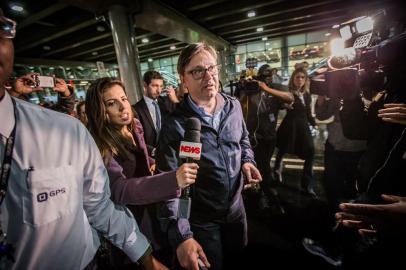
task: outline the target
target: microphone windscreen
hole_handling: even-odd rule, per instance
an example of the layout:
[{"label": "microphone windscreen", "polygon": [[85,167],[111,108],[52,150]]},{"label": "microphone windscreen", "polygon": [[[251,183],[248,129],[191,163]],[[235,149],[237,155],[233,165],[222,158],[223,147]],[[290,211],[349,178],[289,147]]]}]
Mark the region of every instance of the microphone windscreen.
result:
[{"label": "microphone windscreen", "polygon": [[201,123],[199,119],[195,117],[190,117],[192,118],[188,118],[186,122],[186,127],[185,131],[184,138],[183,140],[189,142],[195,142],[200,143],[200,137]]},{"label": "microphone windscreen", "polygon": [[201,129],[201,123],[199,119],[195,117],[190,117],[192,118],[188,118],[186,122],[186,130],[195,130],[200,131]]}]

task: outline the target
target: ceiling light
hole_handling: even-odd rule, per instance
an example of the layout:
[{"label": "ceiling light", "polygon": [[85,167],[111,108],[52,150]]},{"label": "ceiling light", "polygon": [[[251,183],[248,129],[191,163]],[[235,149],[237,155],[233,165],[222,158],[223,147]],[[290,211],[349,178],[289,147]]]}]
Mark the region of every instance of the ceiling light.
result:
[{"label": "ceiling light", "polygon": [[144,38],[140,41],[143,43],[148,43],[149,41],[149,39],[148,38]]},{"label": "ceiling light", "polygon": [[21,6],[16,4],[12,4],[10,8],[15,11],[18,12],[23,12],[24,10],[25,9]]},{"label": "ceiling light", "polygon": [[171,51],[172,50],[175,50],[177,48],[175,47],[177,46],[174,45],[170,46]]},{"label": "ceiling light", "polygon": [[339,28],[340,25],[338,24],[336,24],[331,27],[334,29]]},{"label": "ceiling light", "polygon": [[268,42],[264,45],[269,46],[270,46],[270,43]]},{"label": "ceiling light", "polygon": [[105,31],[105,27],[101,26],[97,26],[96,30],[100,32],[104,32]]},{"label": "ceiling light", "polygon": [[331,33],[325,33],[326,38],[327,37],[331,35]]},{"label": "ceiling light", "polygon": [[260,27],[255,30],[258,32],[262,32],[264,30],[263,27]]},{"label": "ceiling light", "polygon": [[43,51],[44,50],[48,51],[51,50],[51,47],[47,45],[44,45],[43,47]]},{"label": "ceiling light", "polygon": [[266,37],[262,37],[263,42],[264,41],[268,40],[268,38]]},{"label": "ceiling light", "polygon": [[148,62],[152,62],[154,60],[152,58],[148,58]]},{"label": "ceiling light", "polygon": [[97,53],[99,52],[94,51],[96,52],[92,52],[92,56],[93,54],[94,56],[99,54]]},{"label": "ceiling light", "polygon": [[252,18],[250,17],[255,17],[256,15],[255,11],[250,11],[247,13],[247,17]]}]

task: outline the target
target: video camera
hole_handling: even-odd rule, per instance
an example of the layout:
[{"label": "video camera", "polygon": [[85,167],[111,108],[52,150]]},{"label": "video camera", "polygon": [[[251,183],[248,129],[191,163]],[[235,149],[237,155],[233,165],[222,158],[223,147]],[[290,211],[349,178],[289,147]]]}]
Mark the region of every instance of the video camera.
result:
[{"label": "video camera", "polygon": [[257,93],[261,92],[261,90],[259,86],[258,81],[264,82],[266,83],[268,87],[279,90],[287,91],[287,87],[281,84],[272,82],[272,77],[273,75],[271,66],[267,64],[263,64],[259,69],[257,75],[253,76],[250,76],[246,78],[241,76],[240,80],[237,85],[238,91],[247,95],[257,94]]},{"label": "video camera", "polygon": [[331,50],[332,54],[327,61],[329,69],[329,71],[311,78],[310,91],[313,94],[327,96],[331,98],[339,98],[351,100],[358,97],[361,90],[365,93],[369,91],[370,93],[386,89],[389,78],[393,81],[399,81],[395,78],[403,69],[405,56],[406,32],[396,35],[393,32],[387,20],[386,12],[383,10],[370,17],[365,16],[353,19],[341,24],[334,29],[336,33],[332,34],[331,45]]}]

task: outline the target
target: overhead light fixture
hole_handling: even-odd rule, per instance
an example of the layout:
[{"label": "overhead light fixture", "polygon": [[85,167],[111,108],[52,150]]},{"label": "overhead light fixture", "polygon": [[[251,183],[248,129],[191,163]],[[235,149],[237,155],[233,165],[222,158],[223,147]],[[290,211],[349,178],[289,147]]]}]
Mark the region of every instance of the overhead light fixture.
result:
[{"label": "overhead light fixture", "polygon": [[9,7],[14,11],[19,12],[23,12],[24,10],[25,9],[21,6],[17,4],[13,4]]},{"label": "overhead light fixture", "polygon": [[104,27],[100,25],[98,26],[97,26],[96,30],[100,32],[104,32],[105,31],[105,27]]},{"label": "overhead light fixture", "polygon": [[250,17],[255,17],[256,16],[256,12],[254,11],[250,11],[247,13],[247,17],[252,18]]},{"label": "overhead light fixture", "polygon": [[143,43],[148,43],[149,41],[149,39],[148,38],[144,38],[140,41]]},{"label": "overhead light fixture", "polygon": [[262,32],[264,30],[263,27],[260,27],[255,30],[258,32]]},{"label": "overhead light fixture", "polygon": [[340,28],[338,27],[341,25],[338,24],[336,24],[331,27],[334,29]]},{"label": "overhead light fixture", "polygon": [[329,33],[325,33],[326,38],[327,37],[331,35],[331,33],[327,32]]},{"label": "overhead light fixture", "polygon": [[154,60],[152,58],[148,58],[148,62],[152,62]]},{"label": "overhead light fixture", "polygon": [[172,50],[175,50],[177,48],[175,47],[177,46],[174,45],[170,46],[171,51]]},{"label": "overhead light fixture", "polygon": [[264,41],[268,40],[268,38],[266,37],[262,37],[263,42]]},{"label": "overhead light fixture", "polygon": [[96,56],[97,54],[98,56],[98,52],[96,51],[91,53],[93,54],[92,55]]},{"label": "overhead light fixture", "polygon": [[264,45],[269,46],[270,46],[270,43],[268,42]]},{"label": "overhead light fixture", "polygon": [[51,47],[47,45],[45,45],[41,48],[44,48],[42,49],[48,51],[51,50]]}]

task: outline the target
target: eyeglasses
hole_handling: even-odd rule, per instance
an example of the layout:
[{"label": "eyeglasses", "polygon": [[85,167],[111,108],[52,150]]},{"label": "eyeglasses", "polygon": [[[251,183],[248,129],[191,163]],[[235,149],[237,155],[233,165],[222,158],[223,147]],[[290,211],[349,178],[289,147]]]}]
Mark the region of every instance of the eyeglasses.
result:
[{"label": "eyeglasses", "polygon": [[201,79],[205,76],[206,72],[209,72],[212,76],[217,75],[221,66],[222,65],[213,65],[206,68],[203,68],[201,67],[193,69],[187,72],[188,73],[192,75],[193,79],[197,80]]},{"label": "eyeglasses", "polygon": [[0,15],[0,38],[4,38],[11,39],[15,37],[16,33],[16,22],[12,20]]}]

